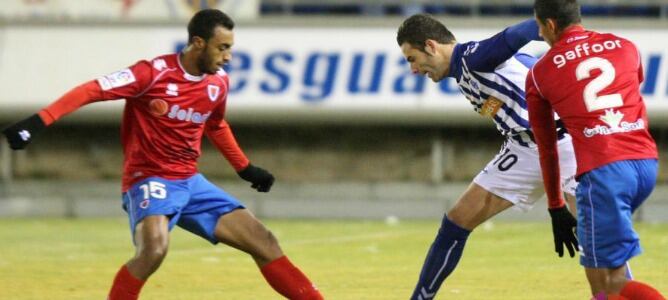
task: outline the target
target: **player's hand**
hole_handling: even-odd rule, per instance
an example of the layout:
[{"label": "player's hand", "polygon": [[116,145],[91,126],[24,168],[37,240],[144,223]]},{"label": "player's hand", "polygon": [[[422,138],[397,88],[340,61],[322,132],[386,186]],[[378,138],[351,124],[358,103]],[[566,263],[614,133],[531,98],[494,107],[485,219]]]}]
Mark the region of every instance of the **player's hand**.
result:
[{"label": "player's hand", "polygon": [[549,209],[552,222],[552,228],[555,246],[555,250],[559,255],[559,257],[563,257],[564,250],[563,249],[565,245],[571,257],[574,257],[575,253],[579,248],[577,239],[575,234],[575,230],[577,225],[577,221],[565,206],[559,208]]},{"label": "player's hand", "polygon": [[23,120],[11,125],[3,130],[2,132],[5,136],[11,148],[15,150],[24,149],[32,140],[35,136],[46,128],[45,124],[38,114],[35,114]]},{"label": "player's hand", "polygon": [[273,175],[267,171],[261,168],[255,166],[250,164],[246,168],[238,172],[238,175],[243,179],[252,183],[251,187],[255,189],[260,192],[269,192],[275,180]]}]

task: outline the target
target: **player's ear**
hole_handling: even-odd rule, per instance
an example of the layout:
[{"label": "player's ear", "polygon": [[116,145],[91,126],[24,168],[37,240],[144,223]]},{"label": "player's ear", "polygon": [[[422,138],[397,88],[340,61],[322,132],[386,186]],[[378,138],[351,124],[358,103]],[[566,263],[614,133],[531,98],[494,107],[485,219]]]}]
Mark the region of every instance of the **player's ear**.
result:
[{"label": "player's ear", "polygon": [[424,48],[425,52],[429,54],[430,55],[434,55],[436,52],[437,47],[438,43],[436,41],[431,39],[427,39],[425,42],[425,46]]},{"label": "player's ear", "polygon": [[192,40],[192,44],[195,48],[196,49],[204,49],[206,46],[206,41],[202,38],[198,36],[194,36]]},{"label": "player's ear", "polygon": [[555,19],[547,18],[546,21],[546,26],[549,31],[550,32],[555,34],[556,35],[558,31],[557,23]]}]

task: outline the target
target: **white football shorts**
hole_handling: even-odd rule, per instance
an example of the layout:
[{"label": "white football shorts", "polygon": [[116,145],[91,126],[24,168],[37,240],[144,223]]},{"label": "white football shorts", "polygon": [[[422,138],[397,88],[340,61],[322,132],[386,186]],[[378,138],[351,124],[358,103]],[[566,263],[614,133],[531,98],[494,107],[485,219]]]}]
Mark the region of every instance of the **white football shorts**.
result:
[{"label": "white football shorts", "polygon": [[[524,147],[508,140],[503,145],[500,151],[473,180],[477,184],[486,190],[500,197],[513,203],[515,207],[523,211],[531,209],[534,203],[543,196],[544,190],[538,150],[536,146],[532,147]],[[570,135],[565,135],[558,143],[558,148],[560,164],[560,173],[563,192],[574,195],[577,184],[574,177],[577,165]]]}]

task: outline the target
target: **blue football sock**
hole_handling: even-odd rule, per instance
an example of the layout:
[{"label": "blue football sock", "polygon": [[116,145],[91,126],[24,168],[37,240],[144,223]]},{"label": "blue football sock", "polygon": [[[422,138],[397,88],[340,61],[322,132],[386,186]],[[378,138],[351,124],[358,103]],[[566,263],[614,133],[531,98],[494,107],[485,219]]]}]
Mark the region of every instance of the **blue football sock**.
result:
[{"label": "blue football sock", "polygon": [[465,243],[470,233],[471,232],[453,223],[444,215],[441,226],[435,239],[431,246],[424,263],[419,278],[419,280],[411,297],[412,300],[428,300],[434,297],[443,282],[452,272],[455,268],[462,254]]}]

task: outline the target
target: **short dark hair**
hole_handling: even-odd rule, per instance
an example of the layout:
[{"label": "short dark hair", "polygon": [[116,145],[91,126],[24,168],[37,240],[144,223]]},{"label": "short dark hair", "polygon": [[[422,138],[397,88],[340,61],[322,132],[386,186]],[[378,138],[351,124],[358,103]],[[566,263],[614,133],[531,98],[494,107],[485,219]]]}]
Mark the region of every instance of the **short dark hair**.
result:
[{"label": "short dark hair", "polygon": [[404,21],[399,28],[397,34],[397,42],[400,46],[405,43],[408,43],[412,46],[423,51],[424,51],[426,40],[431,39],[443,44],[451,43],[455,41],[454,35],[440,22],[428,14],[415,14]]},{"label": "short dark hair", "polygon": [[207,41],[213,36],[214,29],[218,26],[221,26],[229,30],[234,29],[234,21],[227,15],[223,12],[217,9],[203,9],[196,13],[191,19],[188,24],[188,44],[192,42],[193,37],[198,36]]},{"label": "short dark hair", "polygon": [[547,18],[555,20],[558,30],[562,30],[571,25],[581,23],[580,5],[577,2],[577,0],[536,0],[534,4],[534,9],[537,19],[541,21],[539,22],[546,23]]}]

